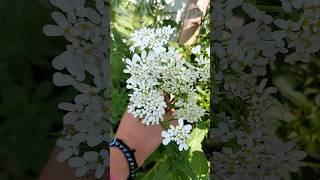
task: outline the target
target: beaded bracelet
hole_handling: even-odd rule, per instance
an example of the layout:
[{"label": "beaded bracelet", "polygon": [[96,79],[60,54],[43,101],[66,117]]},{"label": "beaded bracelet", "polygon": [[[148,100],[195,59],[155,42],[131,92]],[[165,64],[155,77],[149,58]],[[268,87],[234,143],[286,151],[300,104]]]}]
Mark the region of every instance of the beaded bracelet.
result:
[{"label": "beaded bracelet", "polygon": [[130,174],[129,177],[132,178],[135,176],[137,168],[138,168],[134,154],[135,150],[131,150],[121,139],[115,138],[114,138],[109,145],[111,147],[118,147],[124,154],[127,160],[129,167]]}]

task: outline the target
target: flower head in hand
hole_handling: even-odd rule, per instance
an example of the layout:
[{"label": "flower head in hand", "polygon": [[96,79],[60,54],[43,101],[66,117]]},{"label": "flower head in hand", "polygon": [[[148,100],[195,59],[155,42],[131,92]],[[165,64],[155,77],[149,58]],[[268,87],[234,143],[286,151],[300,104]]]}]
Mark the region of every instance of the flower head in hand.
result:
[{"label": "flower head in hand", "polygon": [[184,125],[184,120],[181,118],[179,118],[178,121],[178,125],[176,126],[170,125],[170,128],[166,131],[162,131],[161,136],[164,138],[162,142],[165,146],[166,145],[171,141],[174,141],[179,147],[179,149],[180,151],[189,149],[188,148],[188,146],[186,142],[191,136],[190,137],[190,132],[192,128],[192,127],[190,124]]}]

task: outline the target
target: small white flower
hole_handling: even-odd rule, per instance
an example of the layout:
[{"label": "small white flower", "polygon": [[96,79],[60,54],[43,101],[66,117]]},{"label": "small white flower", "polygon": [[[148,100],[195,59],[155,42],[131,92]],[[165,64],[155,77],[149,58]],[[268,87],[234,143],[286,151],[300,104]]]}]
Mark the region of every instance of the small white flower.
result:
[{"label": "small white flower", "polygon": [[198,121],[201,120],[201,119],[205,112],[205,110],[200,107],[197,103],[198,102],[197,97],[198,95],[194,92],[192,92],[188,94],[188,98],[185,100],[183,100],[181,99],[176,102],[177,111],[176,112],[176,116],[183,119],[189,121],[187,122],[193,123]]},{"label": "small white flower", "polygon": [[197,62],[200,67],[197,67],[196,69],[199,75],[200,81],[205,81],[203,82],[209,81],[210,75],[210,59],[205,57],[202,55],[198,56],[200,57],[196,57],[195,61]]},{"label": "small white flower", "polygon": [[166,131],[162,131],[161,136],[164,138],[162,142],[165,145],[169,144],[169,142],[173,141],[179,146],[179,150],[181,151],[184,150],[188,150],[187,139],[191,138],[190,133],[192,126],[188,124],[189,125],[184,125],[183,119],[179,117],[178,121],[178,125],[176,126],[170,125],[170,128]]},{"label": "small white flower", "polygon": [[201,52],[201,46],[200,45],[196,45],[198,46],[193,47],[191,51],[193,55],[194,54],[200,54]]}]

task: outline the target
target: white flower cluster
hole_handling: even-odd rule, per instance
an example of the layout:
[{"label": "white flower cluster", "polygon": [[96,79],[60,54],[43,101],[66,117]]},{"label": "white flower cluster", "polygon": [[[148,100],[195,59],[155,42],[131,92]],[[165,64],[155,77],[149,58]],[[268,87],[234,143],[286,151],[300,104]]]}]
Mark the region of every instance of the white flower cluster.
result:
[{"label": "white flower cluster", "polygon": [[[208,57],[208,50],[202,54],[200,45],[195,48],[199,49],[194,54],[196,57],[194,64],[189,63],[185,58],[180,55],[178,49],[171,47],[167,47],[170,35],[174,31],[169,26],[158,29],[147,28],[149,32],[162,32],[160,36],[156,36],[152,33],[143,33],[146,29],[135,31],[131,40],[134,45],[132,46],[133,54],[132,59],[127,58],[123,61],[126,63],[125,73],[129,73],[130,77],[127,81],[127,88],[134,91],[129,95],[130,101],[128,111],[138,118],[144,119],[141,121],[146,125],[151,125],[158,124],[164,120],[164,116],[168,107],[167,97],[174,97],[175,108],[177,111],[175,117],[186,120],[191,123],[196,122],[201,119],[205,112],[198,104],[196,85],[200,83],[208,83],[210,74],[210,61]],[[170,138],[181,146],[180,150],[186,149],[185,144],[186,138],[181,138],[186,133],[171,133]],[[137,47],[143,51],[137,51]],[[180,123],[181,128],[184,125]],[[175,132],[178,132],[178,128]]]},{"label": "white flower cluster", "polygon": [[133,43],[130,48],[131,51],[134,52],[135,48],[139,47],[141,51],[147,48],[149,49],[153,49],[156,51],[163,51],[165,46],[169,40],[171,36],[175,29],[170,27],[172,26],[166,26],[164,27],[155,29],[153,28],[143,28],[139,30],[134,31],[132,34],[130,39]]},{"label": "white flower cluster", "polygon": [[[201,54],[201,46],[199,45],[197,46],[192,48],[192,54],[198,55],[195,60],[198,64],[201,67],[197,67],[197,71],[198,71],[201,78],[200,77],[200,81],[209,81],[210,77],[210,60],[209,62],[208,58]],[[209,56],[210,54],[210,48],[206,48],[207,55]]]},{"label": "white flower cluster", "polygon": [[139,118],[143,118],[142,122],[146,125],[149,125],[158,124],[163,120],[163,116],[165,113],[165,109],[167,106],[163,96],[159,91],[155,90],[148,90],[150,91],[146,91],[142,92],[136,91],[131,94],[129,94],[130,98],[130,102],[131,102],[128,107],[128,111],[134,115],[134,116]]},{"label": "white flower cluster", "polygon": [[61,72],[54,73],[53,82],[58,86],[72,86],[81,93],[74,97],[74,103],[64,102],[59,104],[59,108],[67,112],[63,118],[63,122],[65,127],[61,138],[57,140],[57,145],[64,150],[56,156],[59,161],[64,161],[68,160],[70,166],[77,168],[76,172],[76,176],[83,176],[90,170],[96,170],[95,176],[100,179],[103,175],[108,165],[108,152],[105,150],[107,146],[109,130],[108,117],[108,103],[107,99],[108,93],[108,64],[107,60],[108,24],[107,0],[95,0],[95,7],[86,7],[86,0],[50,0],[51,4],[60,9],[61,11],[52,13],[52,17],[56,24],[44,26],[43,30],[46,35],[51,36],[64,36],[70,44],[67,46],[67,50],[53,60],[52,64],[54,68]]},{"label": "white flower cluster", "polygon": [[[275,136],[276,127],[276,119],[267,118],[264,114],[270,109],[270,96],[276,92],[275,87],[267,87],[268,79],[263,79],[267,72],[267,66],[277,60],[293,64],[297,62],[308,62],[313,54],[320,51],[319,32],[316,27],[319,8],[319,1],[306,1],[296,0],[290,1],[282,0],[285,12],[289,2],[291,8],[299,8],[300,20],[275,19],[271,16],[260,10],[254,5],[243,0],[230,1],[226,0],[216,0],[213,9],[212,19],[213,25],[212,31],[213,37],[213,51],[215,59],[212,70],[211,103],[215,126],[209,131],[213,141],[220,146],[222,150],[214,150],[211,161],[212,165],[212,179],[287,179],[290,172],[295,171],[302,165],[301,160],[306,156],[305,152],[294,150],[294,143],[285,143]],[[240,17],[244,14],[233,14],[241,11],[249,16]],[[230,148],[230,143],[236,145]]]},{"label": "white flower cluster", "polygon": [[180,151],[184,150],[188,150],[189,147],[188,146],[186,142],[187,139],[191,138],[190,134],[189,134],[192,128],[192,127],[190,124],[184,125],[184,121],[183,118],[179,118],[178,121],[178,126],[176,126],[170,125],[170,127],[167,131],[163,131],[160,135],[164,138],[162,142],[165,145],[169,144],[170,141],[175,141],[178,146]]},{"label": "white flower cluster", "polygon": [[187,99],[180,99],[175,103],[176,109],[177,107],[176,115],[177,117],[181,117],[185,120],[191,123],[197,122],[198,121],[202,119],[200,118],[204,116],[205,110],[200,107],[197,103],[198,101],[197,96],[198,96],[196,92],[193,91],[189,93]]}]

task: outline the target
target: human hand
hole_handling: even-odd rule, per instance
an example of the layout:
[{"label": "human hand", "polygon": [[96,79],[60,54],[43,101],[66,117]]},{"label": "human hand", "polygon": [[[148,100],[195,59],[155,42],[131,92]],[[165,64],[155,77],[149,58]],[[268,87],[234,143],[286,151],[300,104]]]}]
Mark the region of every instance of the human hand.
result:
[{"label": "human hand", "polygon": [[[162,141],[161,132],[165,129],[160,125],[145,126],[138,118],[134,118],[133,114],[126,112],[123,117],[121,121],[115,137],[121,139],[125,143],[132,149],[136,149],[134,154],[139,168],[143,163],[158,147]],[[110,148],[110,173],[115,176],[120,180],[125,179],[129,176],[129,167],[127,162],[122,152],[117,148]],[[170,119],[175,111],[174,110],[170,110],[165,114],[164,119]]]}]

